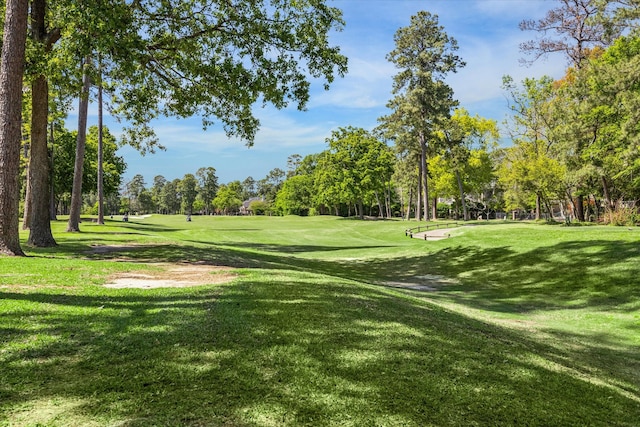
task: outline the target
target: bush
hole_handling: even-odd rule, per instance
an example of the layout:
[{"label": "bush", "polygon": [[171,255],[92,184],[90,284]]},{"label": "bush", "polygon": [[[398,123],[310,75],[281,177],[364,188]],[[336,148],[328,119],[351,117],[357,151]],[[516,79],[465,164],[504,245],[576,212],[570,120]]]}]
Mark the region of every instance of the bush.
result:
[{"label": "bush", "polygon": [[604,215],[603,219],[605,224],[617,226],[634,226],[640,223],[640,214],[635,208],[627,207],[619,207],[614,210],[607,210]]},{"label": "bush", "polygon": [[440,218],[448,218],[450,215],[451,206],[449,204],[443,203],[437,203],[437,217]]},{"label": "bush", "polygon": [[252,201],[249,206],[249,208],[253,213],[255,215],[264,215],[269,212],[270,206],[267,202],[258,200],[254,201]]}]

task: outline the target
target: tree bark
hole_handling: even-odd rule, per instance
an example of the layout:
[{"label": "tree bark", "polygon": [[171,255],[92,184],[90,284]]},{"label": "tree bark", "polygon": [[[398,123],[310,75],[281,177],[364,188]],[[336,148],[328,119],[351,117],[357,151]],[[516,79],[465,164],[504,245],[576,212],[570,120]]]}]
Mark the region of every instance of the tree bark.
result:
[{"label": "tree bark", "polygon": [[31,218],[31,203],[30,176],[29,168],[30,158],[30,144],[25,143],[24,150],[24,155],[27,160],[27,163],[25,167],[26,183],[24,205],[23,211],[22,230],[28,230],[30,226]]},{"label": "tree bark", "polygon": [[603,195],[605,202],[606,210],[609,211],[614,211],[615,209],[615,204],[612,200],[610,196],[609,186],[606,178],[603,174],[601,177],[601,181],[603,190]]},{"label": "tree bark", "polygon": [[409,188],[409,193],[408,202],[406,206],[406,219],[407,221],[410,220],[410,215],[412,203],[413,195],[413,186],[410,185]]},{"label": "tree bark", "polygon": [[104,201],[103,178],[103,116],[102,81],[100,80],[98,87],[98,166],[97,186],[98,198],[98,224],[104,224]]},{"label": "tree bark", "polygon": [[576,211],[575,209],[575,214],[577,218],[577,220],[581,222],[585,222],[584,203],[584,196],[580,195],[576,197],[575,205]]},{"label": "tree bark", "polygon": [[0,254],[19,256],[25,255],[20,246],[19,233],[19,176],[21,133],[22,91],[22,83],[24,68],[25,47],[27,32],[28,0],[6,0],[3,42],[0,57]]},{"label": "tree bark", "polygon": [[50,223],[50,166],[47,143],[48,97],[48,84],[46,78],[42,75],[36,78],[32,84],[31,148],[29,159],[29,193],[31,202],[30,219],[30,231],[27,243],[32,246],[41,247],[52,247],[57,245],[52,233]]},{"label": "tree bark", "polygon": [[50,140],[51,144],[50,165],[50,220],[57,220],[57,214],[55,194],[54,175],[54,164],[55,154],[54,125],[55,124],[51,123],[50,128]]},{"label": "tree bark", "polygon": [[86,140],[87,121],[90,84],[90,78],[87,69],[91,59],[86,58],[84,62],[83,79],[83,83],[79,101],[78,124],[74,170],[71,203],[67,232],[80,232],[79,226],[81,213],[82,201],[82,192],[83,168]]},{"label": "tree bark", "polygon": [[424,215],[425,221],[429,221],[429,199],[428,176],[427,149],[427,146],[424,134],[421,133],[420,137],[421,151],[422,178],[423,188],[423,201]]},{"label": "tree bark", "polygon": [[415,210],[414,214],[414,218],[416,221],[420,221],[422,217],[421,215],[422,213],[421,203],[422,197],[422,169],[420,169],[417,185],[416,192],[416,197],[414,210]]},{"label": "tree bark", "polygon": [[437,218],[437,199],[435,196],[432,201],[431,208],[431,218],[434,220],[438,219]]},{"label": "tree bark", "polygon": [[[47,126],[49,106],[48,82],[46,76],[38,74],[32,83],[31,143],[29,161],[28,192],[28,201],[29,211],[25,213],[25,217],[28,221],[30,231],[27,243],[32,246],[41,247],[52,247],[58,245],[52,235],[50,223],[50,165],[48,153],[47,140],[48,131]],[[36,44],[44,45],[47,52],[55,39],[50,39],[46,31],[45,19],[46,13],[46,0],[33,0],[31,8],[31,36]]]},{"label": "tree bark", "polygon": [[421,154],[419,164],[419,172],[418,177],[416,198],[415,217],[416,221],[420,221],[422,217],[422,202],[423,186],[422,186],[424,170],[424,164],[422,155]]}]

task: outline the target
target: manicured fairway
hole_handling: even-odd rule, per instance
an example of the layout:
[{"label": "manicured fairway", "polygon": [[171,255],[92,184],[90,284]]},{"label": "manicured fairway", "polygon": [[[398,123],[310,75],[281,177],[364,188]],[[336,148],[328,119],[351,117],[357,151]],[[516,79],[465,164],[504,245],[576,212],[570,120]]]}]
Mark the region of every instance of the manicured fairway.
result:
[{"label": "manicured fairway", "polygon": [[[640,229],[489,223],[457,229],[449,239],[427,242],[405,237],[403,229],[417,224],[398,221],[363,221],[330,217],[195,217],[188,224],[182,216],[152,216],[125,223],[115,220],[104,226],[85,221],[79,234],[67,234],[63,220],[52,224],[59,248],[34,250],[26,247],[29,258],[0,258],[0,426],[478,426],[637,426],[640,419]],[[124,274],[152,278],[165,273],[172,265],[212,266],[210,284],[183,288],[113,289],[103,285]]]}]

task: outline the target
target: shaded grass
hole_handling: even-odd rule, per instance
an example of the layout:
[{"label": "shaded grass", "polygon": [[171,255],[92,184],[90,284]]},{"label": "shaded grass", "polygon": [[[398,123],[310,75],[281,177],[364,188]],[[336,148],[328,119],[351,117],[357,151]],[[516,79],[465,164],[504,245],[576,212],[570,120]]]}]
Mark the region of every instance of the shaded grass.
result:
[{"label": "shaded grass", "polygon": [[[552,349],[500,328],[466,319],[400,293],[338,282],[326,276],[265,270],[257,277],[251,273],[232,287],[183,292],[176,291],[111,293],[103,291],[94,295],[2,294],[3,300],[21,301],[23,313],[3,313],[3,319],[14,325],[29,324],[10,333],[11,345],[2,355],[13,375],[3,378],[3,402],[34,404],[55,399],[78,403],[52,425],[73,425],[76,419],[91,419],[99,424],[125,421],[127,425],[474,425],[529,425],[544,420],[551,425],[634,425],[639,403],[604,385],[591,383],[570,370],[576,369]],[[10,410],[11,419],[20,420],[20,407]]]},{"label": "shaded grass", "polygon": [[[31,251],[31,259],[0,258],[0,424],[13,425],[381,425],[636,425],[640,415],[638,331],[638,235],[611,228],[567,229],[536,226],[476,227],[462,230],[457,238],[429,243],[403,238],[404,223],[347,221],[330,218],[195,218],[194,224],[183,224],[180,218],[151,218],[144,224],[83,225],[84,233],[57,236],[60,249]],[[242,275],[234,283],[192,289],[111,290],[96,286],[108,272],[140,268],[152,261],[194,261],[236,267]],[[459,283],[431,293],[395,290],[373,285],[390,280],[416,281],[418,276],[436,273],[459,279]],[[120,245],[119,251],[102,254],[88,253],[92,245]],[[33,273],[18,280],[15,271]]]}]

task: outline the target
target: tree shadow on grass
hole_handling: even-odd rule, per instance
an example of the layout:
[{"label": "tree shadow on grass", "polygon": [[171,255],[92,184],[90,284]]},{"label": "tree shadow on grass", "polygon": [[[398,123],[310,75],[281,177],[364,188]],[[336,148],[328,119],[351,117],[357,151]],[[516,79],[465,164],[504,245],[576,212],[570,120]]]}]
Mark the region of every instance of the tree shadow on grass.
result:
[{"label": "tree shadow on grass", "polygon": [[[295,254],[302,253],[331,252],[336,252],[352,250],[366,250],[386,248],[393,249],[394,245],[363,245],[341,246],[319,245],[294,245],[288,244],[284,245],[280,244],[248,243],[241,243],[234,242],[230,243],[226,243],[223,245],[243,250],[262,251],[269,253]],[[194,242],[194,244],[202,244],[202,242]]]},{"label": "tree shadow on grass", "polygon": [[[390,280],[410,282],[419,282],[422,275],[439,274],[448,278],[457,279],[458,283],[439,288],[437,294],[443,294],[461,303],[486,310],[522,313],[543,309],[591,307],[595,309],[626,310],[627,304],[640,302],[640,250],[636,242],[598,241],[587,242],[563,242],[550,246],[519,253],[507,247],[484,248],[474,247],[446,247],[429,254],[382,260],[368,260],[361,263],[350,261],[348,267],[360,279],[373,281]],[[584,256],[586,247],[589,253]]]},{"label": "tree shadow on grass", "polygon": [[186,290],[126,291],[102,290],[100,295],[91,295],[3,292],[0,298],[22,308],[3,312],[0,321],[3,328],[0,373],[0,422],[19,424],[21,416],[34,416],[29,407],[50,402],[76,402],[59,416],[67,422],[133,426],[174,425],[495,425],[633,426],[640,415],[638,395],[617,386],[608,376],[592,382],[587,367],[558,350],[527,339],[511,331],[454,314],[392,290],[360,286],[310,273],[274,271],[269,279],[254,283],[249,276],[233,285]]},{"label": "tree shadow on grass", "polygon": [[429,285],[425,276],[437,274],[458,281],[438,288],[433,297],[441,295],[458,303],[485,310],[521,314],[542,309],[547,310],[585,307],[618,311],[635,310],[634,306],[640,299],[640,251],[636,242],[598,240],[587,242],[563,242],[518,253],[507,247],[443,247],[432,252],[400,257],[343,259],[324,259],[320,257],[301,257],[297,255],[357,250],[379,249],[385,246],[273,245],[238,243],[210,244],[198,242],[189,245],[167,244],[142,244],[118,247],[122,242],[114,241],[115,251],[91,252],[91,246],[83,242],[60,249],[70,254],[82,248],[85,256],[95,259],[122,259],[138,262],[187,262],[243,268],[262,268],[306,271],[372,283],[400,282]]}]

